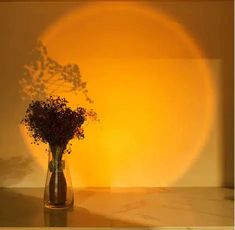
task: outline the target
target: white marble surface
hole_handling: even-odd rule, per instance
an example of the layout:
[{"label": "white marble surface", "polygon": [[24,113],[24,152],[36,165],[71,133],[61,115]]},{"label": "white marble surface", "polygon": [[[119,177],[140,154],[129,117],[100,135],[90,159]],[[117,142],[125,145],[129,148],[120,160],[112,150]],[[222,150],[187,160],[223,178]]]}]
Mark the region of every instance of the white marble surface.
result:
[{"label": "white marble surface", "polygon": [[138,229],[224,229],[233,229],[233,221],[234,213],[233,208],[234,202],[232,189],[216,188],[166,188],[132,189],[83,189],[75,190],[75,206],[73,211],[53,212],[44,211],[42,205],[42,199],[43,189],[39,188],[29,189],[0,189],[0,227],[50,227],[54,226],[59,227],[80,227],[79,229],[90,227],[93,229],[99,227],[112,227],[126,229],[130,227],[135,227]]}]

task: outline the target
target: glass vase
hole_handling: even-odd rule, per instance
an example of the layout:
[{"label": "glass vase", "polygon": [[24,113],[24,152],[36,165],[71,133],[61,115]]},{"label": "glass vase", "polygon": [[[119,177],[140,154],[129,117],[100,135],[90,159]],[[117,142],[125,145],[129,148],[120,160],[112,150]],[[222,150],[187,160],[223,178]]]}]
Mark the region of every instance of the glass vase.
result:
[{"label": "glass vase", "polygon": [[48,167],[47,172],[46,183],[44,193],[44,207],[50,209],[67,209],[72,207],[74,201],[72,184],[69,169],[67,158],[67,153],[63,152],[63,148],[58,147],[50,147],[48,155]]}]

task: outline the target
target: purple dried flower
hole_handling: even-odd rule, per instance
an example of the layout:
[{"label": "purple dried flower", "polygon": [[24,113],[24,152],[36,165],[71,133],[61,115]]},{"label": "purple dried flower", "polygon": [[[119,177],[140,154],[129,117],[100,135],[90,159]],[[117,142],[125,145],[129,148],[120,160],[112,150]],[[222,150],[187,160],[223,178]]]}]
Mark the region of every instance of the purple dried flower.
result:
[{"label": "purple dried flower", "polygon": [[79,139],[84,139],[84,133],[82,127],[81,127],[88,117],[96,118],[96,113],[92,111],[88,111],[80,106],[73,111],[68,105],[68,101],[64,98],[59,97],[55,98],[52,96],[43,101],[38,100],[32,101],[29,105],[24,118],[22,121],[26,126],[28,130],[29,135],[34,138],[34,143],[38,144],[40,141],[44,143],[49,143],[50,146],[61,146],[65,149],[68,142],[75,137]]}]

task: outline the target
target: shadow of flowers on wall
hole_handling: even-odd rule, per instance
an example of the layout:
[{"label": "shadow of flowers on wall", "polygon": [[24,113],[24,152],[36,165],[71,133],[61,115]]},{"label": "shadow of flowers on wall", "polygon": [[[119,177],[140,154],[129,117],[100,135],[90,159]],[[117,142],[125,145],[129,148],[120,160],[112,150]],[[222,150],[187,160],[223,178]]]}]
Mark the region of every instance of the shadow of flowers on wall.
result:
[{"label": "shadow of flowers on wall", "polygon": [[21,94],[24,99],[32,100],[33,99],[43,99],[51,95],[56,95],[58,91],[61,92],[72,92],[76,94],[80,92],[84,95],[86,100],[90,103],[93,103],[92,99],[88,96],[87,83],[84,81],[82,79],[79,68],[77,64],[70,64],[64,65],[60,64],[55,60],[48,56],[47,48],[43,44],[40,40],[30,54],[28,63],[23,66],[23,77],[19,80]]},{"label": "shadow of flowers on wall", "polygon": [[9,186],[15,184],[16,184],[22,180],[25,176],[29,174],[32,170],[30,167],[31,162],[32,164],[33,159],[30,157],[14,156],[14,157],[3,159],[4,158],[0,158],[0,186]]}]

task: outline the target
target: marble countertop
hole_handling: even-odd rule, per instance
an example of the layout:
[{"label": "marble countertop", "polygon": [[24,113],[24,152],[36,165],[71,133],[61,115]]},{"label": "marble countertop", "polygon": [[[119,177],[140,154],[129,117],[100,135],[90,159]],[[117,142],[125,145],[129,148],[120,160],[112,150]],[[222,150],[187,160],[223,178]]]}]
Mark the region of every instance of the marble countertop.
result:
[{"label": "marble countertop", "polygon": [[102,227],[113,228],[111,227],[126,229],[130,227],[134,227],[142,229],[182,229],[233,229],[234,205],[234,190],[222,188],[192,188],[186,187],[184,188],[136,188],[126,189],[122,188],[118,189],[109,188],[103,189],[99,188],[89,189],[75,189],[75,202],[73,210],[65,211],[54,211],[44,210],[42,202],[43,192],[43,188],[0,188],[0,227],[78,227],[88,229],[87,227],[94,228]]}]

